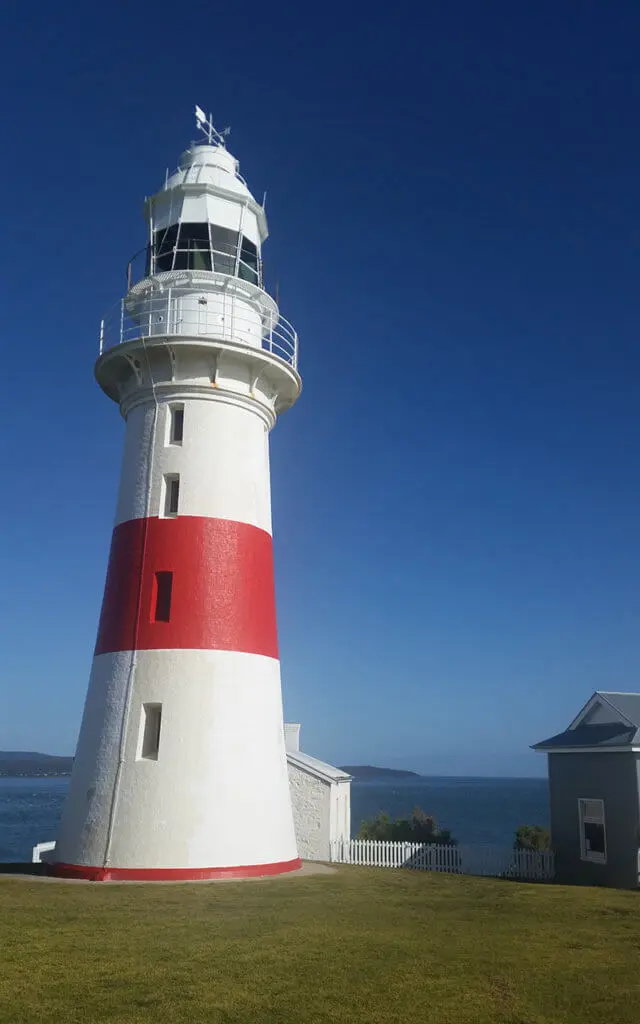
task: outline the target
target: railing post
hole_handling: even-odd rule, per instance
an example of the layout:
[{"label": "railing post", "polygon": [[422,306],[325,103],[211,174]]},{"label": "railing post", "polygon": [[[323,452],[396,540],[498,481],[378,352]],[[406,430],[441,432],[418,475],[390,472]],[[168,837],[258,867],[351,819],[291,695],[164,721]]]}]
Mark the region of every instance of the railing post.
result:
[{"label": "railing post", "polygon": [[120,303],[121,308],[120,313],[120,343],[124,342],[124,309],[125,311],[124,297]]}]

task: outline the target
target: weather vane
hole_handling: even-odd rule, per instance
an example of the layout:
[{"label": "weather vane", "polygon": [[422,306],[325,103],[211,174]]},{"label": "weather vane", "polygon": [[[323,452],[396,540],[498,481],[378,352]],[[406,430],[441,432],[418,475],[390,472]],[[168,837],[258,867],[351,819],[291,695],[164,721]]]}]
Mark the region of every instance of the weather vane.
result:
[{"label": "weather vane", "polygon": [[224,148],[226,145],[226,139],[231,130],[230,127],[226,127],[222,132],[218,132],[212,124],[212,114],[206,115],[202,108],[195,104],[195,114],[197,127],[206,137],[210,145],[219,145]]}]

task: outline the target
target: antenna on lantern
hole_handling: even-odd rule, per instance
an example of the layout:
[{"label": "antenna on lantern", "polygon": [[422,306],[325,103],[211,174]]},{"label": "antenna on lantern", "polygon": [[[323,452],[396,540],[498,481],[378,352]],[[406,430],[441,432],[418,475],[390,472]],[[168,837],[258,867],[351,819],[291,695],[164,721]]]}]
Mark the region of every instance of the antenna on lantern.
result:
[{"label": "antenna on lantern", "polygon": [[212,114],[206,115],[202,108],[195,104],[195,115],[197,128],[206,136],[207,140],[210,145],[216,145],[226,148],[226,138],[230,133],[230,127],[226,127],[222,132],[218,132],[212,124]]}]

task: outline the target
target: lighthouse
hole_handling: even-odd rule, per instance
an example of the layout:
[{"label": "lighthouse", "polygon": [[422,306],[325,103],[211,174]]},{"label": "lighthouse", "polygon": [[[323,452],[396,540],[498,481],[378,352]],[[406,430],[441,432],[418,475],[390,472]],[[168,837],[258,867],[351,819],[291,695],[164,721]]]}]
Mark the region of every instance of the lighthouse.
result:
[{"label": "lighthouse", "polygon": [[93,662],[71,780],[51,869],[56,875],[97,880],[194,880],[284,873],[299,868],[287,773],[274,593],[268,435],[278,415],[294,404],[300,392],[297,335],[264,288],[261,251],[268,234],[264,207],[253,197],[225,140],[201,108],[195,107],[200,139],[181,155],[178,168],[146,202],[147,246],[128,267],[126,292],[114,316],[103,320],[95,375],[102,390],[117,403],[126,426],[117,508]]}]

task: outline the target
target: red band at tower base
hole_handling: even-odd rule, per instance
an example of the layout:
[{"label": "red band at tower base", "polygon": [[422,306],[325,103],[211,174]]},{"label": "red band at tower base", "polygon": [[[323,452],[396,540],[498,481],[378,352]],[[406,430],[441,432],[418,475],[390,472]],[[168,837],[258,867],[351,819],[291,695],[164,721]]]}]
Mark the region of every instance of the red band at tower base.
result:
[{"label": "red band at tower base", "polygon": [[303,865],[299,857],[289,861],[266,864],[209,868],[160,868],[154,869],[98,867],[60,863],[54,863],[47,866],[47,874],[54,877],[98,882],[107,881],[167,882],[198,881],[221,879],[238,879],[282,874],[297,870]]}]

